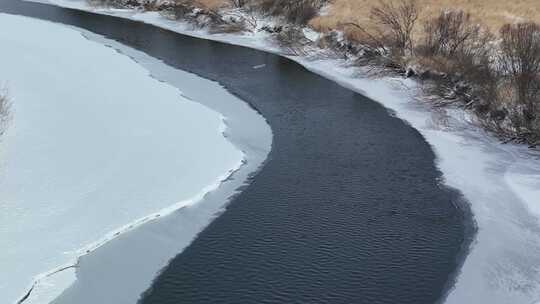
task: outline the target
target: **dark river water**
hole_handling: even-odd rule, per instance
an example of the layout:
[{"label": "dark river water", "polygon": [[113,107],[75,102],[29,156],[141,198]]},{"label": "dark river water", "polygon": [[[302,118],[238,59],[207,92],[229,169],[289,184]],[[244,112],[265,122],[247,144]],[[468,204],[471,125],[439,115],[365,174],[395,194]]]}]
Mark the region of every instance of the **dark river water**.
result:
[{"label": "dark river water", "polygon": [[[438,302],[443,298],[460,266],[474,232],[471,216],[459,193],[440,185],[441,175],[435,165],[435,155],[423,137],[413,128],[393,116],[379,104],[310,72],[290,60],[255,50],[192,38],[144,24],[117,18],[13,0],[1,0],[0,11],[30,16],[77,26],[121,42],[162,60],[172,66],[219,82],[231,92],[252,105],[266,118],[274,133],[273,147],[266,164],[245,190],[231,202],[226,211],[209,225],[186,250],[171,261],[141,300],[142,304],[153,303],[362,303],[417,304]],[[265,68],[253,69],[263,63]]]}]

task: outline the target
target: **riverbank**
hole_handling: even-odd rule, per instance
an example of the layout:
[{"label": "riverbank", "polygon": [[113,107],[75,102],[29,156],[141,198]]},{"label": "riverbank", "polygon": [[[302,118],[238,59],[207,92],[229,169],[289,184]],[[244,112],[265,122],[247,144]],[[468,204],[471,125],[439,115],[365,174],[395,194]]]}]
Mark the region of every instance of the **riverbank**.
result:
[{"label": "riverbank", "polygon": [[[355,3],[362,9],[355,9],[353,14],[344,14],[343,5],[353,5],[347,0],[330,3],[325,0],[305,0],[292,2],[279,0],[223,1],[217,0],[193,1],[143,0],[86,0],[87,5],[94,8],[119,9],[130,9],[148,12],[156,12],[170,20],[180,21],[213,34],[239,34],[264,32],[283,53],[303,56],[347,58],[351,66],[364,66],[383,74],[405,75],[414,78],[425,91],[425,100],[431,100],[436,106],[459,105],[473,118],[478,127],[488,130],[503,141],[525,144],[532,148],[540,145],[540,122],[535,91],[539,84],[540,72],[535,68],[540,60],[540,26],[534,22],[536,16],[525,13],[522,6],[507,16],[502,16],[506,23],[495,29],[490,28],[501,22],[501,18],[494,18],[493,11],[485,21],[487,25],[477,19],[480,11],[487,13],[488,9],[481,3],[479,7],[460,3],[460,9],[443,2],[435,4],[430,0],[393,0],[381,1],[375,4]],[[60,0],[69,5],[77,2]],[[506,11],[498,6],[501,15]],[[530,67],[523,71],[519,67]]]},{"label": "riverbank", "polygon": [[[444,173],[444,183],[460,190],[470,202],[479,230],[470,254],[467,258],[454,288],[450,291],[447,303],[479,302],[504,303],[529,303],[539,299],[537,262],[539,237],[536,231],[538,224],[538,215],[534,198],[539,196],[537,182],[540,170],[534,153],[521,146],[511,144],[501,145],[499,141],[483,131],[471,126],[469,117],[458,109],[450,109],[443,113],[434,112],[430,105],[416,100],[415,83],[395,76],[379,79],[357,78],[362,69],[351,69],[346,62],[338,59],[310,59],[291,57],[309,68],[374,99],[396,112],[399,117],[409,122],[424,135],[433,146],[438,156],[438,165]],[[240,35],[228,34],[211,35],[202,30],[195,30],[188,24],[168,20],[155,13],[145,13],[122,10],[118,11],[98,10],[100,12],[146,22],[188,35],[247,46],[279,53],[279,49],[261,33]],[[96,10],[88,7],[84,8],[96,12]]]},{"label": "riverbank", "polygon": [[78,31],[65,26],[20,16],[0,14],[1,27],[16,29],[2,32],[0,40],[5,42],[0,52],[1,78],[7,81],[13,101],[13,120],[1,143],[2,153],[0,176],[1,209],[0,234],[6,248],[0,256],[1,279],[0,287],[1,301],[7,303],[49,303],[73,283],[79,259],[114,239],[140,226],[198,202],[240,169],[246,158],[244,154],[227,139],[228,123],[223,115],[183,96],[179,90],[152,77],[149,72],[131,59],[106,46],[87,39]]}]

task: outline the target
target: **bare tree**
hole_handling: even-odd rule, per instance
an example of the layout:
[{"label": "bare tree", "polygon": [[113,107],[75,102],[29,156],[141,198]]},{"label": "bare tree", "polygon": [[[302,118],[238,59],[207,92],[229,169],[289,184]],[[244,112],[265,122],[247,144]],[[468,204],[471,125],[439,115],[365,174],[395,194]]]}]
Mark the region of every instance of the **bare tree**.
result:
[{"label": "bare tree", "polygon": [[472,22],[470,16],[462,11],[446,11],[441,13],[438,17],[429,20],[424,23],[424,46],[429,55],[436,55],[453,56],[465,52],[467,48],[471,48],[476,41],[478,41],[481,35],[481,29],[479,25]]},{"label": "bare tree", "polygon": [[234,8],[241,8],[245,6],[247,2],[247,0],[229,0],[229,1]]},{"label": "bare tree", "polygon": [[419,9],[415,0],[399,0],[392,2],[389,0],[380,0],[378,5],[373,8],[370,15],[371,22],[367,24],[360,24],[351,22],[341,24],[342,27],[352,27],[354,35],[350,35],[349,40],[352,44],[359,46],[358,48],[361,53],[357,61],[358,64],[363,65],[383,66],[385,69],[394,70],[405,72],[404,65],[407,56],[412,55],[414,42],[413,33],[419,14]]},{"label": "bare tree", "polygon": [[294,55],[298,56],[307,54],[305,48],[309,46],[311,42],[310,40],[306,38],[301,28],[294,26],[288,26],[281,28],[283,29],[275,34],[275,38],[277,42],[281,48],[286,54],[290,55]]},{"label": "bare tree", "polygon": [[539,118],[538,115],[540,100],[540,67],[540,26],[534,23],[521,23],[517,24],[508,24],[502,27],[500,32],[502,40],[500,46],[501,50],[499,60],[502,70],[508,78],[514,89],[518,105],[522,107],[521,112],[524,126],[530,130],[533,126],[535,119]]},{"label": "bare tree", "polygon": [[385,42],[396,50],[400,51],[404,56],[406,52],[412,52],[413,48],[413,31],[419,16],[419,8],[415,0],[399,0],[396,4],[389,0],[380,0],[378,6],[374,7],[371,11],[370,19],[377,25],[384,34]]},{"label": "bare tree", "polygon": [[305,24],[319,13],[319,9],[329,0],[259,0],[258,4],[261,10],[271,15],[285,17],[290,22],[297,24]]},{"label": "bare tree", "polygon": [[489,105],[496,97],[498,78],[497,71],[493,68],[492,43],[495,37],[488,30],[473,22],[468,14],[458,10],[441,12],[437,17],[425,21],[423,25],[424,35],[422,42],[417,48],[417,54],[422,56],[427,67],[444,76],[432,78],[435,90],[430,92],[444,96],[457,96],[459,100],[471,105],[481,99],[482,112],[489,111]]}]

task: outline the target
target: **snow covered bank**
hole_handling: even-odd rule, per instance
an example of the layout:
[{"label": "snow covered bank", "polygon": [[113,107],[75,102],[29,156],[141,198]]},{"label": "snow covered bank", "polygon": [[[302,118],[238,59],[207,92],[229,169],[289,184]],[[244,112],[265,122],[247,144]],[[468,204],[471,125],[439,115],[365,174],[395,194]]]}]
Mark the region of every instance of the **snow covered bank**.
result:
[{"label": "snow covered bank", "polygon": [[[540,187],[540,162],[537,155],[520,146],[512,145],[503,145],[489,135],[468,123],[469,117],[459,110],[450,110],[445,113],[434,112],[427,104],[417,100],[417,88],[414,82],[397,78],[369,79],[358,77],[363,72],[346,67],[346,62],[335,60],[308,60],[304,58],[292,57],[311,70],[372,98],[396,112],[399,117],[407,121],[422,133],[431,144],[438,156],[438,164],[445,177],[445,183],[460,190],[470,203],[479,229],[476,239],[453,288],[446,299],[446,303],[532,303],[540,300],[540,228],[538,220],[540,216]],[[192,36],[247,46],[276,53],[280,50],[268,41],[265,33],[227,34],[211,35],[201,30],[194,30],[190,25],[162,18],[158,13],[123,10],[111,10],[90,8],[81,0],[50,0],[55,4],[138,20]]]},{"label": "snow covered bank", "polygon": [[0,211],[0,237],[3,249],[0,256],[0,303],[15,303],[34,287],[25,303],[49,303],[74,280],[74,265],[79,257],[122,233],[151,220],[198,201],[241,166],[244,155],[224,137],[225,119],[222,115],[183,97],[178,90],[151,77],[147,71],[131,59],[110,48],[87,39],[77,31],[64,26],[22,17],[0,14],[0,27],[11,30],[0,32],[0,81],[7,83],[13,103],[11,124],[0,145]]}]

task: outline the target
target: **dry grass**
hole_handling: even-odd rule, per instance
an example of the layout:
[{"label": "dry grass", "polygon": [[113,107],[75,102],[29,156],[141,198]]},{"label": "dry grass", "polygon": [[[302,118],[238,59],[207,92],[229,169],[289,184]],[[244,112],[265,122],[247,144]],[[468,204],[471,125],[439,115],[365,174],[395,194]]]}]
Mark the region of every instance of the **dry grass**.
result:
[{"label": "dry grass", "polygon": [[[473,21],[486,25],[494,33],[498,33],[500,28],[505,24],[523,21],[532,21],[540,23],[540,0],[515,0],[511,1],[507,0],[418,0],[419,5],[422,9],[420,18],[420,22],[438,15],[442,10],[461,10],[470,13]],[[326,15],[317,17],[310,21],[310,25],[315,29],[321,31],[326,31],[334,29],[343,29],[340,24],[352,22],[362,25],[368,24],[370,12],[373,7],[378,4],[378,0],[331,0],[332,3]],[[210,9],[214,9],[230,5],[230,0],[197,0],[197,2]]]},{"label": "dry grass", "polygon": [[[540,22],[540,0],[515,0],[511,1],[507,0],[418,0],[418,4],[422,9],[420,21],[436,16],[443,10],[453,9],[462,10],[470,13],[474,21],[484,24],[490,28],[493,32],[497,32],[503,24],[526,20]],[[363,25],[367,24],[372,6],[379,4],[377,0],[334,0],[330,8],[327,15],[317,17],[310,22],[311,26],[318,30],[323,31],[340,28],[339,24],[350,22],[354,22]]]},{"label": "dry grass", "polygon": [[[490,28],[493,32],[497,33],[504,24],[522,21],[534,21],[540,23],[540,0],[515,0],[511,1],[507,0],[418,0],[419,5],[422,9],[420,20],[421,21],[438,15],[440,11],[449,9],[460,10],[470,13],[474,21],[484,24]],[[315,29],[323,31],[339,28],[339,24],[350,22],[354,22],[360,24],[365,24],[369,19],[369,15],[372,7],[379,2],[376,0],[333,0],[327,15],[314,18],[310,23]],[[230,5],[230,0],[197,0],[197,2],[208,8],[213,9]]]},{"label": "dry grass", "polygon": [[[540,98],[539,70],[540,54],[539,29],[536,25],[532,35],[513,34],[508,37],[502,29],[505,25],[527,22],[540,23],[540,0],[414,0],[421,10],[419,15],[405,13],[408,6],[403,0],[384,0],[399,3],[395,6],[381,4],[380,0],[330,0],[330,4],[327,11],[309,21],[309,25],[317,31],[326,32],[333,30],[343,30],[353,43],[344,45],[335,44],[338,48],[355,51],[355,41],[361,45],[365,60],[358,64],[373,64],[405,73],[407,65],[420,66],[418,72],[426,90],[441,97],[439,105],[459,102],[465,107],[474,111],[480,123],[490,130],[516,141],[528,144],[532,147],[540,146]],[[513,68],[516,62],[531,61],[532,71],[522,71],[518,69],[514,74],[502,72],[494,67],[492,54],[493,42],[497,40],[503,42],[510,37],[517,45],[511,45],[509,56]],[[277,37],[282,47],[295,51],[296,42],[302,34],[298,35],[298,28],[282,33]],[[230,5],[230,0],[191,0],[209,8],[216,8]],[[270,2],[279,7],[299,0],[247,0],[254,5]],[[326,35],[331,46],[336,35]],[[410,26],[407,20],[417,21],[415,28]],[[440,13],[453,10],[453,13]],[[528,53],[533,47],[534,53]]]}]

